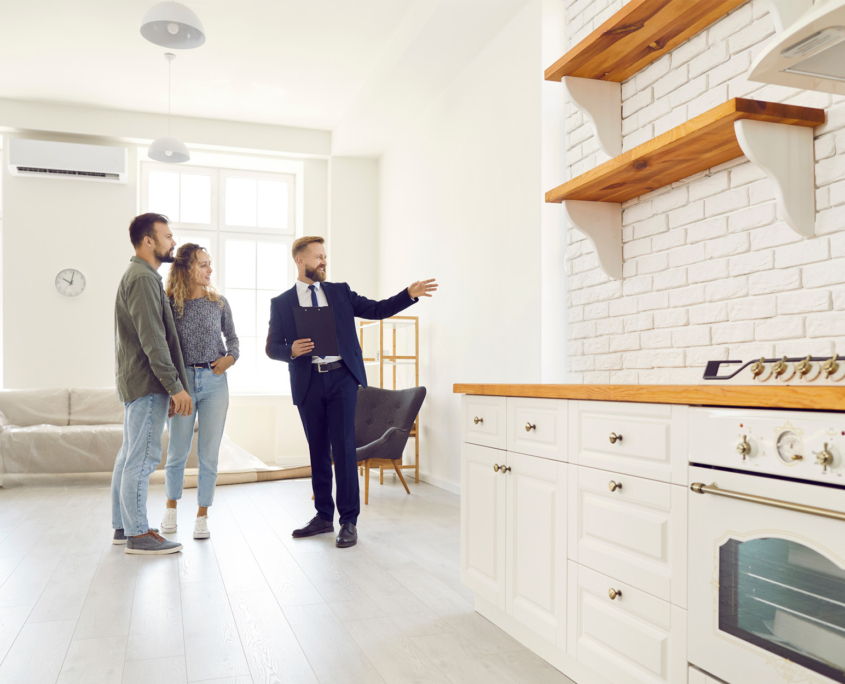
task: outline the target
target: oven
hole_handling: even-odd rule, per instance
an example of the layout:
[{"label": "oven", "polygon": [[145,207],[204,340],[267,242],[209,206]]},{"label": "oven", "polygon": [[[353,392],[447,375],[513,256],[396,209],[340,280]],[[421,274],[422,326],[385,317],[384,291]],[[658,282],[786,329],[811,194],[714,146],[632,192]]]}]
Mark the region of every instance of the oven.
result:
[{"label": "oven", "polygon": [[845,415],[824,413],[694,408],[690,409],[688,651],[691,664],[731,684],[845,683],[845,422]]}]

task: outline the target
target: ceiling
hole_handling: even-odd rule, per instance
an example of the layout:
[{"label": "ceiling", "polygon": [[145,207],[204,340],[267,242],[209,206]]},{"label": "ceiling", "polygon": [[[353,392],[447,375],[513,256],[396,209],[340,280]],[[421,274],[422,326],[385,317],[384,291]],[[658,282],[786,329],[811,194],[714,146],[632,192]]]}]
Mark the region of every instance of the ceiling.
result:
[{"label": "ceiling", "polygon": [[[174,51],[172,112],[179,115],[333,130],[413,8],[432,0],[181,0],[197,13],[206,28],[207,43],[196,50]],[[157,0],[42,0],[36,2],[0,0],[0,98],[59,102],[154,113],[167,112],[167,64],[162,55],[166,50],[143,40],[139,31],[142,16]]]}]

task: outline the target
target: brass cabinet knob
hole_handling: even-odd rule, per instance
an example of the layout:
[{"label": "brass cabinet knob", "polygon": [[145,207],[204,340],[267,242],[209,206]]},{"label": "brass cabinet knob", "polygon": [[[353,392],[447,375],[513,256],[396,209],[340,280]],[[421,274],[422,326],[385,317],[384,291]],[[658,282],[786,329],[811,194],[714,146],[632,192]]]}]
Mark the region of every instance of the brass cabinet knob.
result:
[{"label": "brass cabinet knob", "polygon": [[738,454],[742,455],[743,460],[746,460],[746,458],[751,452],[752,446],[747,440],[747,436],[743,435],[741,442],[737,444],[736,449]]},{"label": "brass cabinet knob", "polygon": [[832,375],[838,371],[840,365],[837,361],[838,355],[834,354],[833,358],[826,360],[822,366],[823,373],[825,373],[825,377],[829,378]]},{"label": "brass cabinet knob", "polygon": [[806,358],[796,364],[796,370],[799,375],[803,376],[808,374],[812,369],[811,357],[809,354]]},{"label": "brass cabinet knob", "polygon": [[532,430],[536,429],[536,425],[532,424],[528,421],[525,426],[525,428],[526,432],[530,432]]},{"label": "brass cabinet knob", "polygon": [[502,466],[501,468],[501,472],[505,474],[510,471],[512,470],[512,468],[507,466]]},{"label": "brass cabinet knob", "polygon": [[753,376],[755,377],[763,373],[765,366],[765,359],[764,357],[750,366],[750,370]]},{"label": "brass cabinet knob", "polygon": [[816,463],[823,466],[823,472],[826,472],[828,466],[833,464],[834,458],[832,453],[828,449],[828,443],[824,443],[823,449],[817,453]]},{"label": "brass cabinet knob", "polygon": [[494,468],[493,466],[494,472],[499,472],[499,471],[502,467],[497,464],[494,464]]},{"label": "brass cabinet knob", "polygon": [[475,418],[474,416],[474,423],[477,425],[481,423],[483,423],[483,418],[480,418],[476,416]]},{"label": "brass cabinet knob", "polygon": [[610,492],[614,492],[621,489],[622,487],[622,483],[618,483],[612,480],[611,480],[608,485]]},{"label": "brass cabinet knob", "polygon": [[621,590],[616,590],[612,588],[608,591],[609,598],[614,601],[617,597],[620,598],[622,597],[622,594]]},{"label": "brass cabinet knob", "polygon": [[617,435],[615,432],[611,432],[609,436],[609,439],[610,443],[614,444],[618,441],[620,441],[621,442],[623,438],[621,434]]}]

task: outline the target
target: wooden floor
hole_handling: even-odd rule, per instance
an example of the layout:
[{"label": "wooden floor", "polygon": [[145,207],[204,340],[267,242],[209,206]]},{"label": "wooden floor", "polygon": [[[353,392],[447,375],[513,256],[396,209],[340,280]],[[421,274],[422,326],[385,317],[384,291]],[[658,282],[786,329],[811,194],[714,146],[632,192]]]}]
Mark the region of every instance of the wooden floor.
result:
[{"label": "wooden floor", "polygon": [[[410,484],[412,494],[407,496],[396,478],[388,477],[382,487],[374,480],[359,523],[359,545],[350,549],[336,549],[333,534],[293,541],[289,533],[314,515],[309,479],[218,487],[209,519],[212,539],[198,542],[191,538],[195,490],[189,490],[179,511],[178,539],[186,546],[181,554],[158,557],[125,556],[123,546],[111,546],[109,489],[102,487],[21,487],[0,491],[0,683],[127,684],[202,682],[224,684],[309,682],[363,684],[392,683],[565,684],[571,681],[473,611],[471,594],[459,582],[459,497],[426,484]],[[149,499],[150,522],[157,527],[164,505],[163,486],[152,486]]]}]

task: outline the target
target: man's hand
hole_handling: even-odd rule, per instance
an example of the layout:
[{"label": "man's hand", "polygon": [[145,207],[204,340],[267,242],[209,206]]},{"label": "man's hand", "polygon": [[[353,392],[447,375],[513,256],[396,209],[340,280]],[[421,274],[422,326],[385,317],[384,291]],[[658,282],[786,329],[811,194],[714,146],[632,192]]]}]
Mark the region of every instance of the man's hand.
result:
[{"label": "man's hand", "polygon": [[414,282],[408,289],[409,296],[413,299],[423,296],[426,297],[431,297],[437,291],[438,287],[435,279],[429,279],[431,280],[418,281]]},{"label": "man's hand", "polygon": [[172,415],[178,414],[184,417],[191,415],[193,407],[192,399],[188,392],[183,389],[181,392],[171,397],[171,407]]},{"label": "man's hand", "polygon": [[292,346],[292,358],[297,358],[300,356],[308,354],[314,349],[315,345],[310,339],[301,339],[295,341]]},{"label": "man's hand", "polygon": [[221,375],[235,363],[234,356],[228,355],[218,359],[210,364],[212,368],[215,375]]}]

